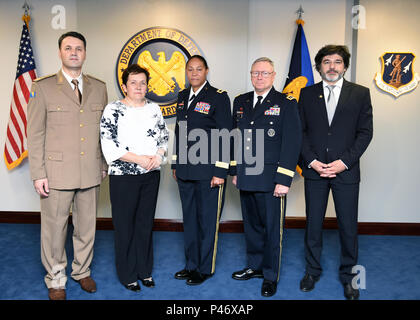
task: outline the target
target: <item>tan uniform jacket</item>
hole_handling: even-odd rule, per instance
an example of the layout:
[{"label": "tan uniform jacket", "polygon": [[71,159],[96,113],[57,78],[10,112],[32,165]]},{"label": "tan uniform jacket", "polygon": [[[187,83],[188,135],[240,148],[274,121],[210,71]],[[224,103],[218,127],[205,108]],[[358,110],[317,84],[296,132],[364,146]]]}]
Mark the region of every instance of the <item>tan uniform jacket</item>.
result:
[{"label": "tan uniform jacket", "polygon": [[28,151],[31,179],[34,180],[48,178],[49,187],[55,189],[71,189],[92,187],[101,183],[102,170],[106,170],[106,163],[102,155],[100,144],[100,132],[99,125],[102,113],[107,101],[106,83],[87,75],[83,75],[83,82],[82,103],[80,104],[73,90],[60,70],[57,74],[41,78],[34,81],[31,91],[31,96],[28,106],[28,125],[27,129],[28,141]]}]

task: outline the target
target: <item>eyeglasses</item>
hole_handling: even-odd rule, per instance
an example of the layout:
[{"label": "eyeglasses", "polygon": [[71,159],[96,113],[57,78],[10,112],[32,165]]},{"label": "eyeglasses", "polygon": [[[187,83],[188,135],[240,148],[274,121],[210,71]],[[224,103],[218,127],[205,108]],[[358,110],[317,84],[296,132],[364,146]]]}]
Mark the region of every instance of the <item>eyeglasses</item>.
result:
[{"label": "eyeglasses", "polygon": [[253,77],[257,77],[261,74],[263,78],[267,78],[274,72],[260,71],[252,71],[250,73],[252,78]]}]

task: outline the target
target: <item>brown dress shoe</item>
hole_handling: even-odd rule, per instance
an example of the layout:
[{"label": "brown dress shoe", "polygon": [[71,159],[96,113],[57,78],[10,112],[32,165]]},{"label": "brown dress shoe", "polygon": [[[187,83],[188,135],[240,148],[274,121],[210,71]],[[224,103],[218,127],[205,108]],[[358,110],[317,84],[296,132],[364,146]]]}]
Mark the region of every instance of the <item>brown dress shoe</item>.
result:
[{"label": "brown dress shoe", "polygon": [[79,280],[78,281],[80,285],[83,290],[89,293],[93,293],[96,292],[96,284],[94,280],[89,276]]},{"label": "brown dress shoe", "polygon": [[52,288],[48,289],[48,295],[50,300],[66,300],[66,294],[65,289],[57,289]]}]

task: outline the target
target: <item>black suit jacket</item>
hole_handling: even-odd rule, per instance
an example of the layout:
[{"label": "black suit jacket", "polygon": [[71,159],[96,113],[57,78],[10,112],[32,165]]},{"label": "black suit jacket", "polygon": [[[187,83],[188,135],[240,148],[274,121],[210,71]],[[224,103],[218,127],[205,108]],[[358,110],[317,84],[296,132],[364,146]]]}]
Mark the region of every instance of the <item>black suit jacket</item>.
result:
[{"label": "black suit jacket", "polygon": [[302,89],[299,101],[299,110],[302,122],[303,138],[303,143],[300,161],[303,175],[306,179],[322,179],[316,171],[307,166],[315,159],[327,164],[340,158],[349,168],[336,176],[336,182],[347,183],[358,183],[360,179],[360,167],[359,160],[371,141],[373,133],[372,108],[369,89],[365,87],[344,80],[336,110],[330,127],[329,127],[322,82]]},{"label": "black suit jacket", "polygon": [[[226,178],[228,172],[230,159],[229,146],[224,148],[223,143],[227,143],[220,138],[215,142],[212,135],[212,130],[231,130],[232,119],[231,115],[230,100],[226,91],[212,87],[208,81],[192,102],[188,109],[188,103],[190,87],[182,91],[178,94],[178,98],[176,115],[177,119],[175,129],[175,153],[172,158],[172,163],[171,168],[176,170],[177,177],[186,180],[205,180],[210,179],[214,176],[221,178]],[[187,136],[192,139],[190,132],[199,128],[201,133],[205,133],[205,137],[195,137],[195,140],[187,140]],[[200,159],[199,163],[195,163],[190,157],[192,153]]]},{"label": "black suit jacket", "polygon": [[[230,170],[230,175],[237,175],[237,188],[241,190],[263,192],[272,192],[277,184],[287,186],[291,185],[299,155],[302,141],[301,128],[297,106],[296,99],[276,91],[273,87],[257,110],[253,111],[253,102],[254,92],[249,92],[236,97],[233,104],[233,127],[240,130],[242,141],[238,141],[241,145],[240,154],[233,152],[234,164]],[[262,164],[248,163],[246,153],[251,153]],[[255,174],[247,173],[248,168],[256,167],[262,167],[262,172]],[[256,156],[260,146],[256,145],[260,142],[264,145],[263,153]],[[258,141],[257,130],[263,134],[262,141]]]}]

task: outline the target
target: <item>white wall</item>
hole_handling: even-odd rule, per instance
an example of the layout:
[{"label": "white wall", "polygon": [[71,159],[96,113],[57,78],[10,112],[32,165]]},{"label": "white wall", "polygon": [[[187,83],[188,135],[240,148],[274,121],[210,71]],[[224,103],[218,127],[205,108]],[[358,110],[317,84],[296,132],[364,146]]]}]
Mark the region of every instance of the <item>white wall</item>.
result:
[{"label": "white wall", "polygon": [[[351,47],[351,0],[303,0],[298,3],[292,0],[179,0],[119,0],[68,0],[61,2],[66,8],[66,30],[54,30],[51,26],[51,8],[59,2],[47,0],[31,0],[32,11],[31,34],[39,76],[57,72],[60,66],[57,54],[57,39],[64,32],[74,30],[81,32],[87,37],[87,59],[83,71],[107,81],[109,100],[119,99],[119,95],[114,72],[117,57],[122,47],[130,37],[139,31],[149,27],[162,26],[179,29],[194,39],[207,59],[210,67],[209,80],[214,86],[227,90],[232,102],[236,95],[252,89],[249,77],[250,63],[259,56],[269,56],[275,61],[277,75],[275,87],[281,91],[288,72],[290,58],[296,30],[296,11],[301,3],[304,9],[305,31],[312,60],[320,47],[328,43],[346,44]],[[419,24],[413,15],[420,10],[420,4],[415,0],[400,1],[401,5],[391,6],[387,2],[370,0],[360,3],[367,8],[367,29],[359,32],[357,82],[370,88],[374,107],[374,140],[362,160],[362,177],[359,221],[384,221],[420,222],[414,203],[418,171],[413,160],[419,158],[419,152],[412,147],[415,141],[418,98],[418,89],[408,95],[395,99],[379,92],[372,82],[375,72],[380,70],[379,57],[383,52],[394,49],[416,52],[420,42],[414,33]],[[4,75],[0,79],[0,142],[3,149],[8,119],[12,85],[15,73],[19,39],[21,30],[22,1],[2,0],[0,4],[0,37],[3,47],[0,63]],[[26,159],[23,164],[8,173],[5,164],[0,165],[1,192],[0,197],[0,211],[39,211],[39,202],[29,178],[29,167]],[[178,191],[167,166],[163,169],[156,218],[181,219],[182,215]],[[288,199],[287,216],[304,216],[303,179],[296,177]],[[229,182],[222,220],[237,220],[241,219],[238,193]],[[111,217],[107,178],[101,186],[101,197],[98,216]],[[384,14],[399,27],[385,38],[383,30],[390,32],[390,24],[383,19]],[[407,23],[407,10],[412,17],[410,24],[402,28],[407,32],[400,32],[402,24]],[[327,216],[335,216],[332,203],[328,209]],[[174,118],[167,120],[170,129],[174,129]],[[320,81],[319,75],[314,73],[315,81]],[[394,152],[390,155],[390,140]],[[392,181],[391,188],[386,187],[388,181]]]},{"label": "white wall", "polygon": [[419,159],[419,152],[420,88],[397,98],[378,89],[374,80],[375,74],[381,71],[381,62],[379,57],[386,52],[413,52],[418,58],[413,64],[415,73],[420,71],[418,59],[420,55],[420,42],[418,32],[420,28],[420,21],[418,17],[420,10],[420,2],[416,0],[394,1],[366,0],[360,2],[366,9],[366,29],[359,30],[357,77],[357,82],[370,88],[374,111],[374,138],[362,161],[362,167],[365,172],[361,188],[360,205],[363,209],[363,213],[372,219],[387,221],[404,222],[420,221],[420,212],[417,201],[419,189],[420,166],[416,163]]}]

